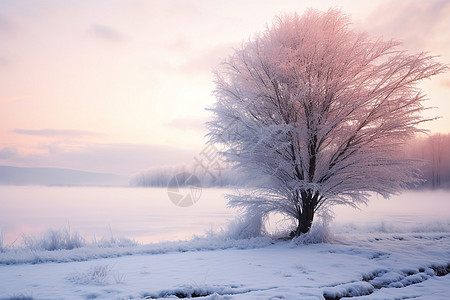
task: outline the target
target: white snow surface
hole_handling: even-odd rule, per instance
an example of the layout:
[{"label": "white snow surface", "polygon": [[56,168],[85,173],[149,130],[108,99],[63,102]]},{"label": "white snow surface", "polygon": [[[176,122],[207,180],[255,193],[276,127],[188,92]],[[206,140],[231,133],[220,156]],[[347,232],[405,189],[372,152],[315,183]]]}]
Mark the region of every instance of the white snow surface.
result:
[{"label": "white snow surface", "polygon": [[450,267],[450,231],[423,230],[420,232],[396,232],[348,233],[334,234],[331,242],[316,244],[305,244],[300,241],[277,241],[267,237],[238,240],[211,236],[183,242],[175,242],[112,248],[87,247],[61,251],[33,251],[19,250],[0,254],[0,299],[143,299],[189,297],[197,297],[201,299],[338,299],[343,296],[353,299],[450,299],[450,275],[445,275]]}]

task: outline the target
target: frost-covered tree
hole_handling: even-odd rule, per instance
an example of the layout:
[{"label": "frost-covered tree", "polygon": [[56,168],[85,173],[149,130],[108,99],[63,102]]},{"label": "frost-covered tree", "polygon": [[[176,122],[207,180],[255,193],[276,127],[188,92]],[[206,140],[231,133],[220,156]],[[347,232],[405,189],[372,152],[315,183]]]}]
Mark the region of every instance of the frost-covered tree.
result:
[{"label": "frost-covered tree", "polygon": [[281,213],[297,222],[296,236],[310,231],[315,212],[327,211],[331,205],[342,204],[354,206],[367,202],[369,192],[374,192],[386,197],[417,180],[417,174],[412,161],[405,158],[400,151],[402,143],[419,131],[417,125],[428,120],[420,115],[424,108],[425,96],[418,86],[422,80],[445,71],[447,67],[435,61],[435,57],[426,53],[410,54],[398,49],[399,43],[392,40],[373,39],[365,33],[360,33],[351,29],[348,17],[340,11],[331,9],[326,12],[308,10],[304,15],[286,14],[279,17],[262,32],[245,42],[221,66],[216,73],[215,104],[210,108],[214,116],[209,125],[209,141],[226,146],[223,154],[240,170],[256,180],[251,188],[229,197],[229,205],[242,208],[249,214],[264,217],[273,212]]}]

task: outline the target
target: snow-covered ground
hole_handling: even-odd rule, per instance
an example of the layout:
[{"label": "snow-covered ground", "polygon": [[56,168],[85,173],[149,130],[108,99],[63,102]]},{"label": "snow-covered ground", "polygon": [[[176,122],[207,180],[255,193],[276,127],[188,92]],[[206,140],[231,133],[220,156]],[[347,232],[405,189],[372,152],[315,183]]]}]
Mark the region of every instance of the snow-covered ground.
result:
[{"label": "snow-covered ground", "polygon": [[196,297],[203,299],[337,299],[344,297],[355,299],[450,299],[450,218],[448,209],[449,193],[409,193],[397,199],[385,200],[379,199],[362,212],[352,211],[353,215],[337,213],[336,220],[330,224],[328,231],[317,223],[309,240],[286,241],[265,237],[239,239],[230,231],[218,232],[185,241],[147,244],[134,244],[124,240],[89,242],[81,247],[70,250],[45,251],[34,247],[7,249],[8,244],[0,245],[0,299],[146,299]]},{"label": "snow-covered ground", "polygon": [[175,242],[136,246],[111,248],[85,247],[72,250],[46,251],[21,251],[0,254],[0,299],[149,299],[169,297],[176,298],[205,296],[202,299],[336,299],[347,296],[357,299],[450,299],[450,275],[446,275],[450,270],[450,234],[447,223],[421,232],[388,233],[384,232],[334,234],[329,243],[309,244],[291,241],[276,241],[266,237],[243,240],[226,239],[220,236],[196,239],[188,242]]}]

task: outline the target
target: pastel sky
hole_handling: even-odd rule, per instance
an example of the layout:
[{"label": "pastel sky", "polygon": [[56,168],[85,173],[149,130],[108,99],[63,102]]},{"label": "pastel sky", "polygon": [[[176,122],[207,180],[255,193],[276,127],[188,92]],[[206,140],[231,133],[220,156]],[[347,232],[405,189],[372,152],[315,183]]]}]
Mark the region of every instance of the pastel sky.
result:
[{"label": "pastel sky", "polygon": [[[279,13],[295,11],[301,13],[308,7],[323,9],[334,6],[351,15],[355,27],[375,35],[403,40],[405,48],[415,52],[426,50],[441,55],[440,62],[450,64],[450,1],[442,0],[420,1],[343,1],[255,1],[229,0],[225,1],[125,0],[70,1],[50,0],[36,1],[14,0],[0,0],[0,165],[35,167],[58,167],[130,175],[153,166],[189,163],[205,146],[205,129],[203,123],[209,118],[205,108],[214,102],[212,69],[254,32],[259,31]],[[444,74],[422,84],[430,99],[427,105],[437,107],[426,115],[437,115],[443,117],[425,126],[433,132],[450,132],[450,74]]]}]

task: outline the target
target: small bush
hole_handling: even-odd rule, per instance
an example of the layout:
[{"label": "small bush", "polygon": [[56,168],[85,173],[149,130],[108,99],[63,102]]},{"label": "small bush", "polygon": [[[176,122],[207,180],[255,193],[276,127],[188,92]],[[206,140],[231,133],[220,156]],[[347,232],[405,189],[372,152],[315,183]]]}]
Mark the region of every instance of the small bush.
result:
[{"label": "small bush", "polygon": [[0,253],[2,253],[6,252],[7,248],[6,250],[6,247],[4,247],[3,242],[3,234],[4,233],[0,232]]},{"label": "small bush", "polygon": [[15,295],[8,298],[6,299],[9,300],[33,300],[35,299],[31,296],[29,296],[21,294],[19,295]]},{"label": "small bush", "polygon": [[118,284],[123,283],[125,278],[125,274],[114,272],[112,267],[106,263],[105,265],[101,265],[91,266],[87,271],[83,272],[77,272],[72,274],[67,277],[68,280],[74,283],[83,285],[87,284],[104,285],[113,283]]},{"label": "small bush", "polygon": [[139,245],[135,240],[123,237],[119,237],[119,238],[112,236],[109,238],[102,238],[98,240],[94,239],[92,244],[98,247],[102,248],[123,247],[133,247]]},{"label": "small bush", "polygon": [[329,225],[329,219],[322,219],[314,223],[309,232],[298,237],[293,239],[293,243],[298,244],[312,244],[329,243],[333,241],[333,235],[330,230]]},{"label": "small bush", "polygon": [[139,243],[132,239],[131,239],[124,237],[116,237],[113,233],[111,226],[109,226],[110,236],[109,238],[102,238],[98,240],[94,237],[92,244],[97,247],[103,248],[124,247],[133,247],[139,245]]},{"label": "small bush", "polygon": [[264,224],[264,220],[262,216],[257,214],[247,214],[237,218],[237,219],[230,223],[225,233],[228,238],[235,239],[246,239],[261,236],[265,231]]},{"label": "small bush", "polygon": [[56,230],[52,229],[46,231],[37,237],[33,236],[23,235],[22,237],[24,245],[31,250],[44,250],[48,251],[61,250],[69,250],[81,247],[85,245],[85,241],[83,237],[77,232],[71,233],[70,228],[64,228],[60,230]]},{"label": "small bush", "polygon": [[0,253],[5,253],[11,250],[13,246],[17,239],[8,245],[5,245],[4,243],[4,239],[3,232],[0,231]]}]

